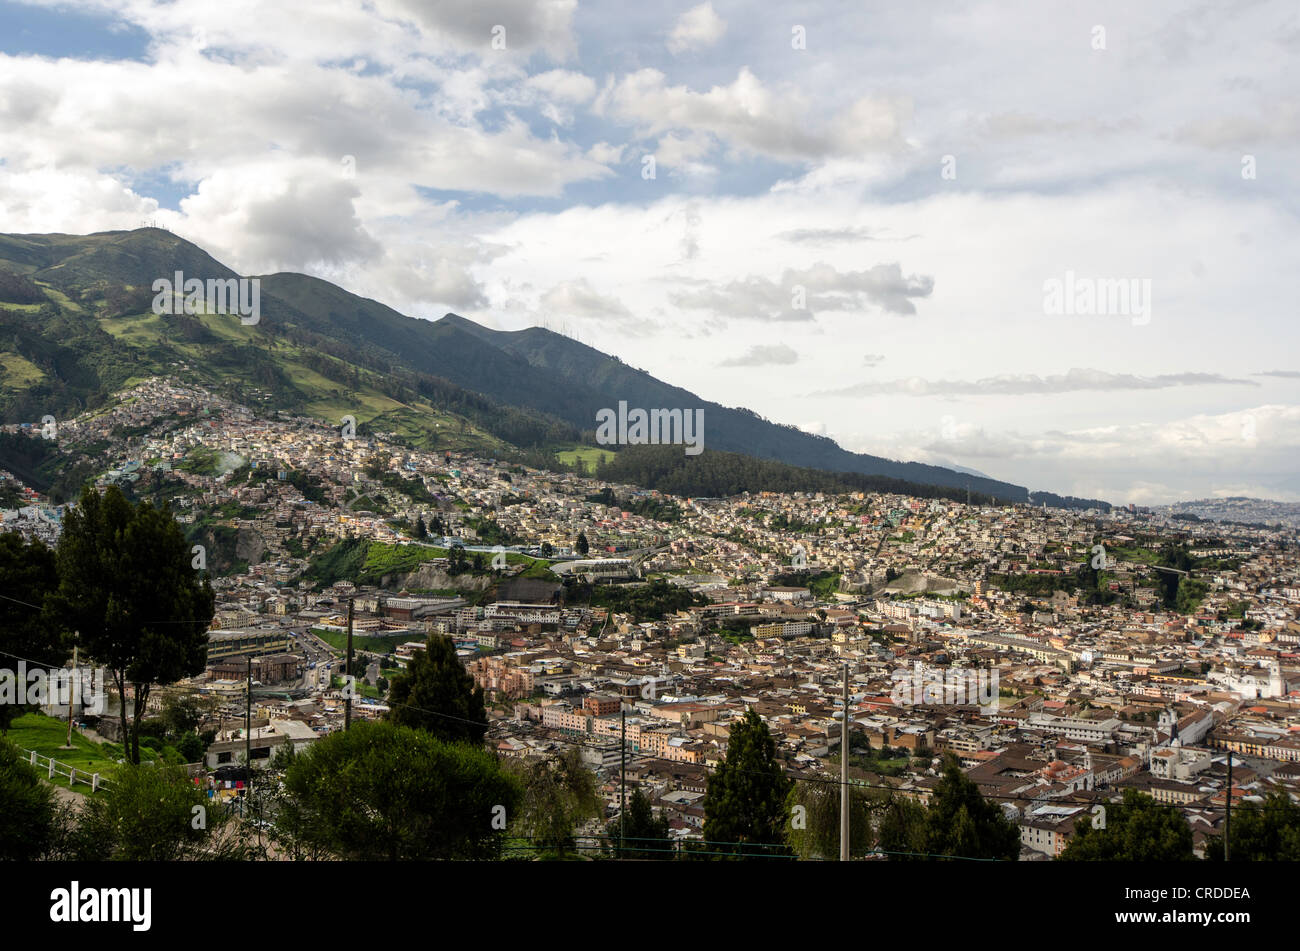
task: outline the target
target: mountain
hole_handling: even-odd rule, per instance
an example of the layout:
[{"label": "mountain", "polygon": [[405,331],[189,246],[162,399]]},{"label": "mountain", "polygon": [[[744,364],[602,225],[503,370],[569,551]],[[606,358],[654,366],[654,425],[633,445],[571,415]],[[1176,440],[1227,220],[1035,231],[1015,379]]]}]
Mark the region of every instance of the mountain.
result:
[{"label": "mountain", "polygon": [[877,476],[988,494],[1005,501],[1031,501],[1026,488],[969,472],[848,452],[832,440],[764,419],[751,411],[710,402],[595,349],[540,327],[511,332],[491,330],[452,313],[436,321],[415,319],[317,278],[287,272],[261,276],[261,320],[252,326],[222,314],[159,316],[151,312],[153,281],[181,271],[186,278],[225,279],[239,276],[200,248],[162,229],[85,235],[0,235],[0,413],[6,421],[35,421],[47,412],[57,416],[97,405],[106,395],[145,376],[178,374],[254,405],[336,419],[347,413],[427,445],[453,448],[552,450],[560,444],[592,443],[597,411],[626,402],[631,408],[704,408],[706,447],[809,468]]}]

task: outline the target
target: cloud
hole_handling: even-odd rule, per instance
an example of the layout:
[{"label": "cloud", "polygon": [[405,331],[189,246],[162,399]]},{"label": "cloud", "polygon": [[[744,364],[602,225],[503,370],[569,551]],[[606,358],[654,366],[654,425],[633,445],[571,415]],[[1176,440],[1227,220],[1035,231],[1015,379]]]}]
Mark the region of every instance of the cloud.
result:
[{"label": "cloud", "polygon": [[775,345],[754,345],[746,353],[723,361],[720,365],[724,367],[754,367],[784,365],[790,365],[798,362],[798,355],[793,349],[783,343]]},{"label": "cloud", "polygon": [[883,354],[868,354],[864,356],[863,364],[868,367],[875,367],[884,361],[885,357]]},{"label": "cloud", "polygon": [[599,293],[583,277],[555,285],[541,296],[539,303],[543,311],[554,315],[577,318],[583,320],[624,322],[633,320],[633,313],[617,298]]},{"label": "cloud", "polygon": [[650,67],[631,73],[601,92],[592,108],[597,114],[636,124],[647,138],[673,130],[706,133],[735,148],[788,161],[806,161],[836,155],[855,155],[863,151],[901,147],[901,128],[911,110],[907,102],[868,97],[859,99],[839,114],[817,119],[815,107],[796,91],[775,92],[764,85],[746,66],[741,68],[734,83],[699,93],[684,85],[669,86],[663,73]]},{"label": "cloud", "polygon": [[877,395],[900,395],[924,397],[1043,395],[1083,391],[1150,390],[1209,385],[1236,385],[1259,386],[1252,381],[1227,377],[1213,373],[1189,373],[1167,374],[1145,377],[1129,374],[1116,374],[1093,369],[1072,368],[1064,374],[1043,376],[1032,374],[1009,374],[969,381],[953,380],[926,380],[918,377],[882,382],[861,383],[839,389],[820,391],[817,396],[859,397]]},{"label": "cloud", "polygon": [[435,33],[454,39],[466,49],[481,49],[485,55],[495,52],[492,43],[494,28],[505,27],[504,36],[507,50],[529,51],[539,49],[560,60],[576,52],[572,33],[573,17],[578,5],[576,0],[495,0],[491,4],[477,0],[374,0],[380,12],[404,17]]},{"label": "cloud", "polygon": [[1300,379],[1300,371],[1292,370],[1272,370],[1253,374],[1257,376],[1264,376],[1289,379]]},{"label": "cloud", "polygon": [[892,237],[882,229],[874,229],[857,226],[836,228],[807,228],[795,229],[779,233],[775,237],[794,243],[830,244],[839,243],[851,243],[871,241],[906,241],[916,236]]},{"label": "cloud", "polygon": [[776,321],[808,321],[819,311],[846,312],[877,308],[896,315],[911,315],[917,313],[912,300],[929,296],[935,284],[929,276],[903,275],[899,263],[882,264],[860,271],[839,271],[827,264],[819,262],[806,269],[786,269],[780,281],[754,276],[720,285],[710,285],[691,290],[670,292],[669,299],[676,306],[710,311],[722,317]]},{"label": "cloud", "polygon": [[667,39],[667,49],[675,54],[690,50],[696,50],[709,47],[717,43],[726,31],[726,22],[714,11],[710,1],[689,9],[679,17]]},{"label": "cloud", "polygon": [[622,145],[615,146],[602,141],[593,145],[586,153],[586,157],[592,161],[605,165],[613,165],[621,162],[626,146]]}]

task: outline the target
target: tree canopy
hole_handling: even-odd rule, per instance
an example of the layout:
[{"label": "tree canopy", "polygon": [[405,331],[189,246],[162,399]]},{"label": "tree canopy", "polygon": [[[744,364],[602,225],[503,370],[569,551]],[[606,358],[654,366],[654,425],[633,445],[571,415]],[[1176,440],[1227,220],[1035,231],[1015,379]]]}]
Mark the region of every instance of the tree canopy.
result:
[{"label": "tree canopy", "polygon": [[[54,553],[40,541],[26,542],[18,533],[0,533],[0,590],[8,596],[0,602],[0,671],[10,671],[15,679],[20,657],[27,660],[29,666],[56,667],[64,663],[70,652],[58,621],[43,607],[48,596],[58,586]],[[5,702],[0,704],[0,733],[6,733],[12,721],[29,709],[28,705]]]},{"label": "tree canopy", "polygon": [[1157,803],[1152,797],[1132,789],[1126,789],[1121,803],[1106,803],[1104,823],[1095,824],[1092,815],[1080,818],[1076,824],[1076,833],[1058,858],[1063,861],[1117,861],[1130,862],[1185,861],[1194,859],[1192,833],[1190,827],[1174,806]]},{"label": "tree canopy", "polygon": [[389,692],[390,713],[388,717],[394,724],[421,729],[434,736],[449,742],[481,743],[488,727],[482,688],[477,686],[458,658],[453,642],[448,636],[435,634],[428,639],[425,651],[416,651],[404,672],[394,675]]},{"label": "tree canopy", "polygon": [[516,812],[521,796],[520,785],[487,750],[441,740],[423,731],[389,723],[363,721],[325,737],[294,757],[285,774],[285,798],[275,822],[307,845],[348,860],[490,859],[499,856],[509,818]]},{"label": "tree canopy", "polygon": [[[120,719],[129,761],[139,763],[139,727],[153,684],[168,684],[204,671],[207,646],[207,629],[213,615],[215,598],[212,588],[193,565],[190,547],[167,507],[158,510],[146,502],[133,506],[116,487],[110,487],[101,495],[87,485],[77,505],[68,511],[55,555],[59,586],[49,601],[63,628],[77,632],[83,651],[108,670],[122,699]],[[134,713],[128,726],[125,687],[133,687]]]},{"label": "tree canopy", "polygon": [[745,856],[786,855],[786,802],[791,783],[776,756],[776,744],[765,723],[752,709],[731,727],[725,758],[716,771],[710,775],[703,803],[705,813],[703,836],[712,851],[723,851]]},{"label": "tree canopy", "polygon": [[[1230,856],[1231,861],[1300,861],[1300,805],[1284,793],[1271,793],[1260,803],[1249,801],[1234,803],[1230,826],[1231,845]],[[1224,841],[1221,835],[1207,840],[1205,851],[1206,858],[1211,861],[1221,861],[1224,857]]]}]

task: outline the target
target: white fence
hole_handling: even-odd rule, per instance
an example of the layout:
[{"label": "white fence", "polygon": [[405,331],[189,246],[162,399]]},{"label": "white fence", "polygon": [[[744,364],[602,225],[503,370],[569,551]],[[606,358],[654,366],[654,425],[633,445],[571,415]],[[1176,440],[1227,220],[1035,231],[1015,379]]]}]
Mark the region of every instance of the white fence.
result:
[{"label": "white fence", "polygon": [[36,769],[45,768],[48,772],[48,777],[51,781],[57,776],[61,778],[67,778],[69,787],[78,782],[84,783],[91,786],[92,791],[108,787],[108,781],[97,773],[90,773],[60,762],[35,751],[26,749],[22,750],[29,755],[30,764]]}]

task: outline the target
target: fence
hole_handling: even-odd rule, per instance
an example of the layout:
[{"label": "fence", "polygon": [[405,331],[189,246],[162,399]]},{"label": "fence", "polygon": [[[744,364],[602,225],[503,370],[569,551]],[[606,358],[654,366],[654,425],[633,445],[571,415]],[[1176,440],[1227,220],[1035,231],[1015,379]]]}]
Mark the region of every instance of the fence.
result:
[{"label": "fence", "polygon": [[92,792],[102,788],[108,788],[108,781],[97,773],[90,773],[60,762],[50,757],[39,754],[36,750],[22,750],[29,755],[29,762],[35,768],[46,768],[48,777],[52,781],[55,776],[67,777],[69,788],[77,782],[81,782],[91,786]]}]

